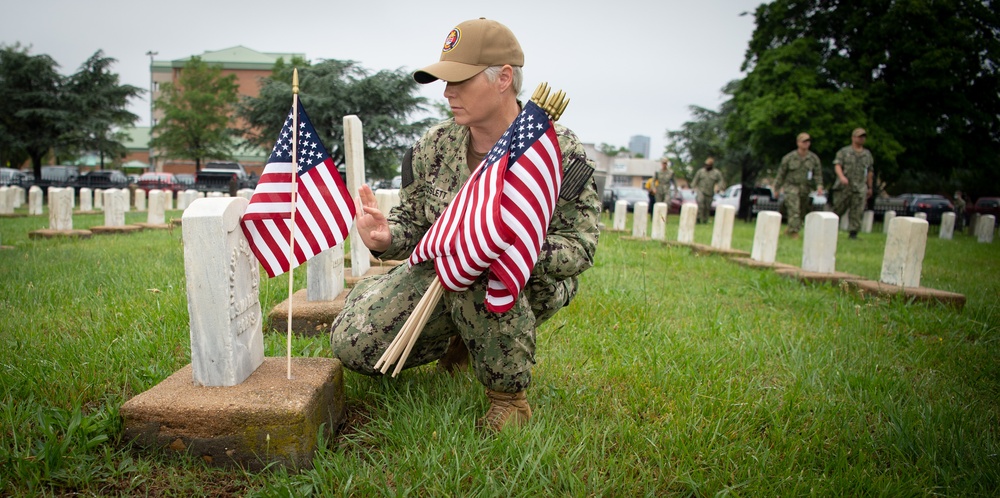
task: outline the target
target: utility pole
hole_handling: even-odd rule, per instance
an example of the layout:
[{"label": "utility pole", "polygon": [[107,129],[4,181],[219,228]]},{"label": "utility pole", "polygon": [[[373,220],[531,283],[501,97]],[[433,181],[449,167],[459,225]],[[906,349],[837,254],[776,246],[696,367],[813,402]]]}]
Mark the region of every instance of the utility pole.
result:
[{"label": "utility pole", "polygon": [[[145,53],[150,59],[150,77],[149,100],[150,105],[149,126],[150,126],[149,139],[152,140],[152,129],[154,122],[153,114],[154,98],[153,57],[159,54],[158,52],[150,50]],[[154,172],[158,171],[154,158],[154,151],[151,145],[149,147],[149,157],[150,171]]]}]

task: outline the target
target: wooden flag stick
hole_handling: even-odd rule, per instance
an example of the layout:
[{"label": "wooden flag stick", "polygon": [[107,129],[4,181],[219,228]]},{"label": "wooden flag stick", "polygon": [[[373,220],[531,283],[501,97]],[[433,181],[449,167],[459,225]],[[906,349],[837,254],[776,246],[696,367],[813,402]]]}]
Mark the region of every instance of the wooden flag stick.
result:
[{"label": "wooden flag stick", "polygon": [[425,294],[418,303],[419,313],[412,314],[403,327],[404,330],[409,325],[412,330],[407,334],[408,338],[406,347],[398,361],[396,368],[391,376],[394,377],[402,370],[406,360],[419,336],[427,322],[431,313],[440,299],[443,293],[443,287],[438,279],[434,278]]},{"label": "wooden flag stick", "polygon": [[296,67],[293,71],[293,79],[292,86],[293,92],[292,161],[291,209],[290,220],[288,260],[289,267],[288,278],[288,305],[286,349],[287,359],[287,379],[292,380],[291,365],[292,332],[293,276],[294,242],[297,193],[297,166],[298,110],[298,76]]}]

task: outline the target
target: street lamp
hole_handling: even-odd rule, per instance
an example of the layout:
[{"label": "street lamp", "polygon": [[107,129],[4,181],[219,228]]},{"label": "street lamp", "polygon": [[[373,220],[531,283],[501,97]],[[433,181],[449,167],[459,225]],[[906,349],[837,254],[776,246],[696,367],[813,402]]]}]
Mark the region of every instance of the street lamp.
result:
[{"label": "street lamp", "polygon": [[[152,141],[153,114],[154,100],[153,95],[154,89],[153,66],[153,57],[159,54],[158,52],[150,50],[145,53],[150,59],[150,83],[149,98],[150,106],[149,125],[150,129],[149,134],[149,140]],[[149,147],[149,160],[151,171],[155,172],[157,170],[154,159],[154,152],[151,144]]]}]

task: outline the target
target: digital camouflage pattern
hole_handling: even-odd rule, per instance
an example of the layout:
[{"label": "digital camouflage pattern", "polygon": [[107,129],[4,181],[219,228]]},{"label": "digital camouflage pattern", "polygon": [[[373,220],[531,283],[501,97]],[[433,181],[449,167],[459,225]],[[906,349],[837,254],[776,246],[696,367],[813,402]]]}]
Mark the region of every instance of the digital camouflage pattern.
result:
[{"label": "digital camouflage pattern", "polygon": [[[569,302],[576,292],[578,276],[593,265],[599,234],[597,225],[601,203],[592,177],[576,198],[559,200],[531,277],[512,310],[501,314],[486,311],[484,303],[488,274],[484,273],[467,291],[455,293],[445,291],[405,364],[407,368],[435,361],[445,353],[450,336],[459,334],[468,346],[476,376],[487,388],[503,392],[517,392],[526,389],[530,383],[535,349],[535,328]],[[378,257],[386,259],[407,259],[417,243],[458,192],[471,173],[466,157],[470,135],[467,128],[448,120],[429,130],[413,148],[409,164],[403,164],[404,184],[400,191],[400,203],[387,215],[392,237],[391,246]],[[371,375],[378,375],[373,367],[405,322],[435,276],[432,261],[409,268],[404,264],[385,275],[362,280],[350,293],[343,312],[335,319],[331,336],[333,352],[349,369]],[[572,163],[587,162],[583,146],[569,129],[556,124],[565,169]]]},{"label": "digital camouflage pattern", "polygon": [[835,157],[834,164],[840,164],[844,175],[848,179],[849,185],[842,184],[838,178],[833,187],[834,192],[834,213],[841,217],[849,210],[849,222],[848,231],[857,233],[860,229],[862,215],[867,195],[867,176],[873,165],[873,156],[867,148],[856,152],[851,145],[840,148]]},{"label": "digital camouflage pattern", "polygon": [[819,156],[809,150],[804,157],[798,154],[798,150],[793,150],[782,158],[776,177],[774,187],[776,194],[783,186],[785,193],[784,205],[788,219],[788,230],[790,234],[798,233],[801,229],[804,215],[810,210],[811,204],[809,194],[812,190],[812,181],[817,185],[823,185],[821,164]]},{"label": "digital camouflage pattern", "polygon": [[673,177],[673,173],[671,169],[667,168],[666,170],[660,169],[662,170],[657,171],[654,177],[655,193],[655,202],[667,202],[670,184]]},{"label": "digital camouflage pattern", "polygon": [[722,190],[726,188],[725,182],[721,173],[716,167],[710,170],[702,166],[696,173],[693,179],[690,183],[690,187],[695,190],[697,195],[698,209],[697,217],[699,222],[703,223],[707,223],[709,219],[712,199],[716,190]]}]

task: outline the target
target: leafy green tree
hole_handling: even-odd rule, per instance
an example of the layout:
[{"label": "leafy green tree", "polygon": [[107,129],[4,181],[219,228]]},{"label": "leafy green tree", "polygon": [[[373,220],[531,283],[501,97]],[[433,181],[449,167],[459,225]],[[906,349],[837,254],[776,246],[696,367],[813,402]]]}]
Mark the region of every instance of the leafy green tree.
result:
[{"label": "leafy green tree", "polygon": [[397,174],[401,158],[412,144],[437,118],[413,120],[412,115],[425,109],[426,99],[417,95],[417,84],[408,72],[383,70],[373,74],[351,61],[325,60],[315,65],[296,57],[290,63],[280,60],[276,63],[271,76],[262,80],[259,97],[242,99],[236,114],[247,124],[241,131],[249,145],[269,148],[273,145],[292,103],[292,75],[294,67],[299,69],[299,97],[335,164],[344,164],[344,140],[343,117],[355,114],[363,123],[366,178],[389,178]]},{"label": "leafy green tree", "polygon": [[621,146],[614,146],[606,143],[602,143],[597,146],[597,150],[601,152],[610,157],[615,157],[621,153],[631,155],[631,151],[627,147]]},{"label": "leafy green tree", "polygon": [[16,165],[26,156],[30,158],[36,179],[41,177],[42,160],[56,143],[64,131],[70,116],[61,93],[64,79],[57,71],[58,65],[49,55],[29,55],[29,49],[17,45],[0,47],[0,163]]},{"label": "leafy green tree", "polygon": [[115,63],[116,59],[105,57],[102,50],[98,50],[81,66],[80,70],[69,78],[64,87],[65,96],[70,110],[75,118],[69,125],[69,130],[62,136],[62,141],[72,149],[78,151],[96,151],[100,158],[100,169],[104,168],[105,158],[123,158],[127,152],[124,142],[128,136],[121,128],[133,126],[139,117],[127,110],[128,100],[143,93],[143,89],[130,85],[121,85],[117,74],[109,71],[110,66]]},{"label": "leafy green tree", "polygon": [[783,148],[791,151],[795,132],[807,130],[814,138],[814,147],[826,163],[832,161],[832,151],[849,143],[850,130],[861,125],[869,131],[868,144],[876,158],[876,172],[900,191],[911,190],[949,192],[956,185],[972,191],[1000,183],[1000,169],[986,166],[1000,163],[1000,45],[1000,15],[992,2],[977,0],[860,0],[833,2],[818,0],[777,0],[756,9],[757,26],[750,43],[744,67],[748,72],[744,85],[736,92],[737,114],[732,127],[746,127],[751,150],[763,161],[771,164]]},{"label": "leafy green tree", "polygon": [[196,170],[200,172],[202,161],[214,159],[225,160],[232,158],[234,132],[229,125],[231,115],[238,100],[238,86],[235,75],[222,76],[220,67],[206,63],[196,56],[186,63],[175,83],[165,83],[161,85],[161,95],[154,103],[154,108],[163,112],[163,117],[152,128],[150,146],[163,151],[163,155],[168,157],[190,159],[195,162]]}]

